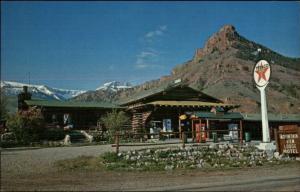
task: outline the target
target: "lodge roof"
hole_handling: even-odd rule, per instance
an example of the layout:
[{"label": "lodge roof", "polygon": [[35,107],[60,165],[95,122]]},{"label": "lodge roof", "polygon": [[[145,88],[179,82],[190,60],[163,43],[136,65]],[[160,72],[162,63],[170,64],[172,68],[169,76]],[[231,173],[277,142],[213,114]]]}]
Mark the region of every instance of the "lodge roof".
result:
[{"label": "lodge roof", "polygon": [[229,119],[229,120],[231,119],[242,120],[243,118],[242,114],[238,112],[230,112],[220,113],[204,112],[196,112],[194,115],[197,117],[207,119],[212,119],[216,120],[223,119]]},{"label": "lodge roof", "polygon": [[[278,114],[268,113],[268,119],[269,121],[278,122],[300,122],[300,114]],[[261,114],[248,114],[244,113],[242,114],[245,121],[261,121]]]},{"label": "lodge roof", "polygon": [[148,105],[161,106],[171,106],[190,107],[223,107],[234,108],[239,106],[237,105],[228,104],[220,103],[208,102],[196,101],[156,101],[152,102],[146,104]]},{"label": "lodge roof", "polygon": [[120,100],[119,103],[121,105],[127,105],[138,102],[143,100],[160,94],[164,92],[166,92],[172,90],[176,88],[183,87],[189,88],[191,91],[198,92],[204,99],[204,97],[217,102],[223,102],[218,99],[208,95],[182,82],[174,83],[176,82],[167,82],[169,83],[165,83],[160,86],[153,88],[134,94],[123,100]]},{"label": "lodge roof", "polygon": [[65,101],[47,100],[25,100],[26,104],[30,106],[34,106],[51,107],[55,107],[74,108],[104,108],[108,109],[115,108],[123,108],[113,103],[103,102],[85,102]]}]

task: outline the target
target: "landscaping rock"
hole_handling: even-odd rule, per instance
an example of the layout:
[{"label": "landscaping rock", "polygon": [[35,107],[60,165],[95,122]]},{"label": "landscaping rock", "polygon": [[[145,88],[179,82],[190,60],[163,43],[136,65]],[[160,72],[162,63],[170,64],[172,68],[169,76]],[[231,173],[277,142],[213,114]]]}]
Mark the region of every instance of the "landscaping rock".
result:
[{"label": "landscaping rock", "polygon": [[246,146],[227,144],[214,144],[214,143],[207,147],[199,146],[188,147],[182,150],[180,147],[173,148],[157,149],[149,149],[137,151],[133,151],[121,152],[117,155],[122,159],[127,160],[128,166],[125,168],[123,164],[120,166],[126,169],[133,169],[129,167],[131,167],[135,170],[159,168],[166,170],[172,170],[178,168],[193,168],[202,169],[214,167],[214,168],[225,167],[249,167],[260,166],[269,163],[273,163],[280,160],[284,160],[286,161],[293,160],[289,157],[281,157],[279,154],[275,153],[270,154],[270,153],[264,151],[260,151],[256,148],[250,145]]},{"label": "landscaping rock", "polygon": [[165,168],[166,171],[169,171],[174,169],[174,165],[166,165]]},{"label": "landscaping rock", "polygon": [[209,149],[218,149],[218,145],[214,143],[212,143],[209,145]]}]

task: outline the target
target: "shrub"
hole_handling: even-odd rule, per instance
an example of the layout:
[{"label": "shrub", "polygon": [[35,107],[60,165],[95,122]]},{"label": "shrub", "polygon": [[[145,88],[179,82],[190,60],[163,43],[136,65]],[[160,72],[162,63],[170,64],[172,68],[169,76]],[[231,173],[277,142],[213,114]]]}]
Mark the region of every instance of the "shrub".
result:
[{"label": "shrub", "polygon": [[65,135],[65,131],[63,129],[55,128],[50,128],[52,129],[47,129],[43,132],[42,139],[47,140],[55,141],[64,139]]},{"label": "shrub", "polygon": [[0,120],[5,120],[7,117],[8,112],[7,107],[7,99],[4,93],[4,92],[3,88],[0,88]]},{"label": "shrub", "polygon": [[27,111],[21,111],[15,114],[8,117],[7,124],[8,129],[14,133],[16,137],[17,142],[23,144],[28,144],[31,142],[39,141],[42,137],[44,130],[44,120],[42,114],[40,110],[35,108],[32,108]]},{"label": "shrub", "polygon": [[113,110],[113,111],[108,113],[99,120],[104,124],[104,125],[108,131],[109,141],[112,142],[117,131],[120,131],[122,126],[129,121],[129,119],[123,111],[119,111]]}]

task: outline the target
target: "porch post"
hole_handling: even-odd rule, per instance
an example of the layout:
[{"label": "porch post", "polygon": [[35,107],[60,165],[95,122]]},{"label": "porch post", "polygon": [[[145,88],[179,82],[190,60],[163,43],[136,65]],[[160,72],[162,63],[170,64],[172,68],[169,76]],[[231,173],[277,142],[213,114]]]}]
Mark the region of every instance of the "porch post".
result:
[{"label": "porch post", "polygon": [[[200,120],[199,124],[200,122],[200,134],[199,132],[200,136],[200,141],[199,141],[201,144],[202,140],[202,124],[201,126],[202,123],[201,118],[199,118]],[[205,135],[205,132],[204,133]]]},{"label": "porch post", "polygon": [[195,139],[194,134],[194,120],[192,118],[192,142],[194,142],[194,137]]},{"label": "porch post", "polygon": [[209,131],[209,119],[206,119],[207,133],[207,138],[210,139],[209,135],[210,136],[208,129]]},{"label": "porch post", "polygon": [[181,121],[178,115],[179,123],[179,128],[178,126],[179,130],[178,128],[179,132],[179,138],[181,139],[182,138],[181,135]]},{"label": "porch post", "polygon": [[242,120],[240,120],[240,142],[242,145],[243,141],[243,131]]}]

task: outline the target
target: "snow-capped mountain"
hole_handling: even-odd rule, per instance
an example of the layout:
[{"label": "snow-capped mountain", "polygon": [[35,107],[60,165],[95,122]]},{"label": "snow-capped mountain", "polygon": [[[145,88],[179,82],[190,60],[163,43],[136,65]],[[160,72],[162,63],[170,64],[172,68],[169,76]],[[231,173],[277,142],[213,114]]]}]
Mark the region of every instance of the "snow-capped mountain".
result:
[{"label": "snow-capped mountain", "polygon": [[1,81],[1,89],[3,89],[6,95],[13,96],[18,94],[23,91],[23,86],[27,86],[28,87],[28,91],[31,92],[33,98],[37,98],[51,100],[66,100],[74,97],[86,92],[87,91],[79,90],[71,90],[65,89],[53,88],[43,85],[34,85],[22,83],[7,81]]},{"label": "snow-capped mountain", "polygon": [[127,82],[128,83],[121,84],[120,82],[116,81],[111,81],[113,82],[108,82],[104,84],[96,89],[98,92],[98,90],[111,91],[116,92],[120,90],[132,88],[132,85],[131,84]]}]

